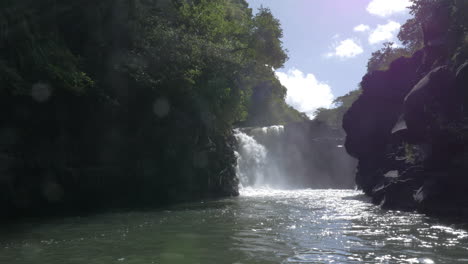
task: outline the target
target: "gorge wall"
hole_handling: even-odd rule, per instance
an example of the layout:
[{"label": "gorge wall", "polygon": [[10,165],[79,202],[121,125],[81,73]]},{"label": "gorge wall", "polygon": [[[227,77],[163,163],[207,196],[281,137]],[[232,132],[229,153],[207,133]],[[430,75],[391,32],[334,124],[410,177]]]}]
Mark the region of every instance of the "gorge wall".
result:
[{"label": "gorge wall", "polygon": [[466,193],[468,182],[466,175],[468,168],[468,113],[467,109],[468,97],[468,66],[465,33],[454,29],[460,25],[453,16],[457,1],[440,1],[433,7],[430,19],[423,23],[424,47],[407,58],[403,57],[393,61],[388,70],[371,72],[362,79],[362,94],[344,116],[343,126],[347,134],[346,147],[348,152],[359,160],[356,181],[359,188],[372,197],[374,202],[388,208],[419,210],[428,213],[450,215],[468,215],[468,197]]}]

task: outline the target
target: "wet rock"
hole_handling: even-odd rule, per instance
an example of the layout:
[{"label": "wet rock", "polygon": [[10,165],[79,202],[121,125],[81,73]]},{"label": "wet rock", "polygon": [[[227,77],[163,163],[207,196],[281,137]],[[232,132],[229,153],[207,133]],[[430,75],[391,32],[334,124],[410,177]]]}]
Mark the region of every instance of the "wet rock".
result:
[{"label": "wet rock", "polygon": [[418,184],[415,179],[409,179],[407,180],[397,180],[390,183],[378,186],[373,190],[373,202],[380,205],[384,209],[394,209],[415,210],[417,207],[417,203],[413,198],[414,194],[417,190]]}]

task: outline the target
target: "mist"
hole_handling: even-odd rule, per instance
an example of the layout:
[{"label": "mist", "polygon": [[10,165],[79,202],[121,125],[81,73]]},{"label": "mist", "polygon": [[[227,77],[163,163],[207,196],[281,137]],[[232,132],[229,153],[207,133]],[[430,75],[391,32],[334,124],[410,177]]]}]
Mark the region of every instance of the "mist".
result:
[{"label": "mist", "polygon": [[285,126],[274,126],[258,128],[239,128],[234,131],[238,146],[236,153],[237,157],[237,165],[236,170],[240,183],[240,187],[249,187],[258,188],[265,187],[277,189],[296,189],[311,188],[315,189],[332,188],[354,188],[354,170],[357,161],[348,155],[343,147],[344,135],[341,130],[331,128],[320,122],[311,121],[305,122],[290,123]]}]

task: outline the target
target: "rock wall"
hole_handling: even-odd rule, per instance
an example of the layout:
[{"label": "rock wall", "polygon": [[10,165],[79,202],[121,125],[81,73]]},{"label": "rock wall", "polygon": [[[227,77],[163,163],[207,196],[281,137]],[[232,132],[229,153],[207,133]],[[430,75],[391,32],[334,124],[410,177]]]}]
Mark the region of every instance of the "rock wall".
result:
[{"label": "rock wall", "polygon": [[[0,99],[0,192],[0,219],[24,216],[46,216],[68,213],[76,214],[84,211],[155,206],[182,201],[237,195],[238,185],[235,169],[236,158],[234,154],[235,140],[232,134],[209,129],[196,113],[189,113],[174,105],[166,118],[150,122],[138,115],[131,115],[132,122],[123,119],[123,110],[95,103],[85,97],[77,99],[57,96],[44,103],[39,104],[32,99],[26,97],[18,98],[5,96]],[[151,104],[147,112],[151,113]]]},{"label": "rock wall", "polygon": [[446,48],[442,45],[433,46],[428,45],[409,58],[400,58],[393,62],[387,71],[374,71],[363,77],[362,84],[363,93],[344,116],[343,127],[347,134],[345,146],[348,152],[359,160],[356,181],[359,188],[372,197],[374,202],[385,208],[416,210],[435,214],[466,215],[468,211],[468,197],[465,192],[468,188],[468,165],[467,161],[468,155],[468,116],[466,111],[468,76],[468,63],[456,66],[447,59]]}]

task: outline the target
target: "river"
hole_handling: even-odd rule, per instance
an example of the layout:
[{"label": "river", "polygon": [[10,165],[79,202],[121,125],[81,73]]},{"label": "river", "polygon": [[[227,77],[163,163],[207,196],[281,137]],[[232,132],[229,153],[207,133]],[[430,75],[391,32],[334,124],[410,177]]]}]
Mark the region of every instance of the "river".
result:
[{"label": "river", "polygon": [[[436,263],[468,263],[468,234],[462,226],[441,224],[438,220],[417,213],[383,210],[372,204],[361,192],[352,190],[302,189],[282,190],[289,177],[276,161],[280,157],[269,154],[269,146],[260,144],[253,136],[237,130],[236,135],[239,145],[237,173],[240,180],[240,196],[212,201],[196,202],[177,205],[158,210],[110,212],[83,217],[74,217],[39,220],[29,219],[13,225],[0,227],[0,263],[11,264],[231,264],[307,263]],[[274,137],[263,142],[275,142],[277,136],[282,134],[282,127],[277,126],[256,131],[264,138]],[[319,174],[310,177],[324,177]]]},{"label": "river", "polygon": [[185,263],[195,264],[248,263],[460,263],[468,263],[468,232],[453,226],[444,225],[433,219],[420,214],[395,211],[384,211],[373,205],[359,192],[351,190],[277,190],[244,188],[240,197],[211,201],[184,204],[157,211],[117,212],[84,217],[74,217],[44,221],[30,220],[9,228],[9,232],[3,231],[1,236],[0,263],[69,264],[93,264],[114,263],[118,264]]}]

